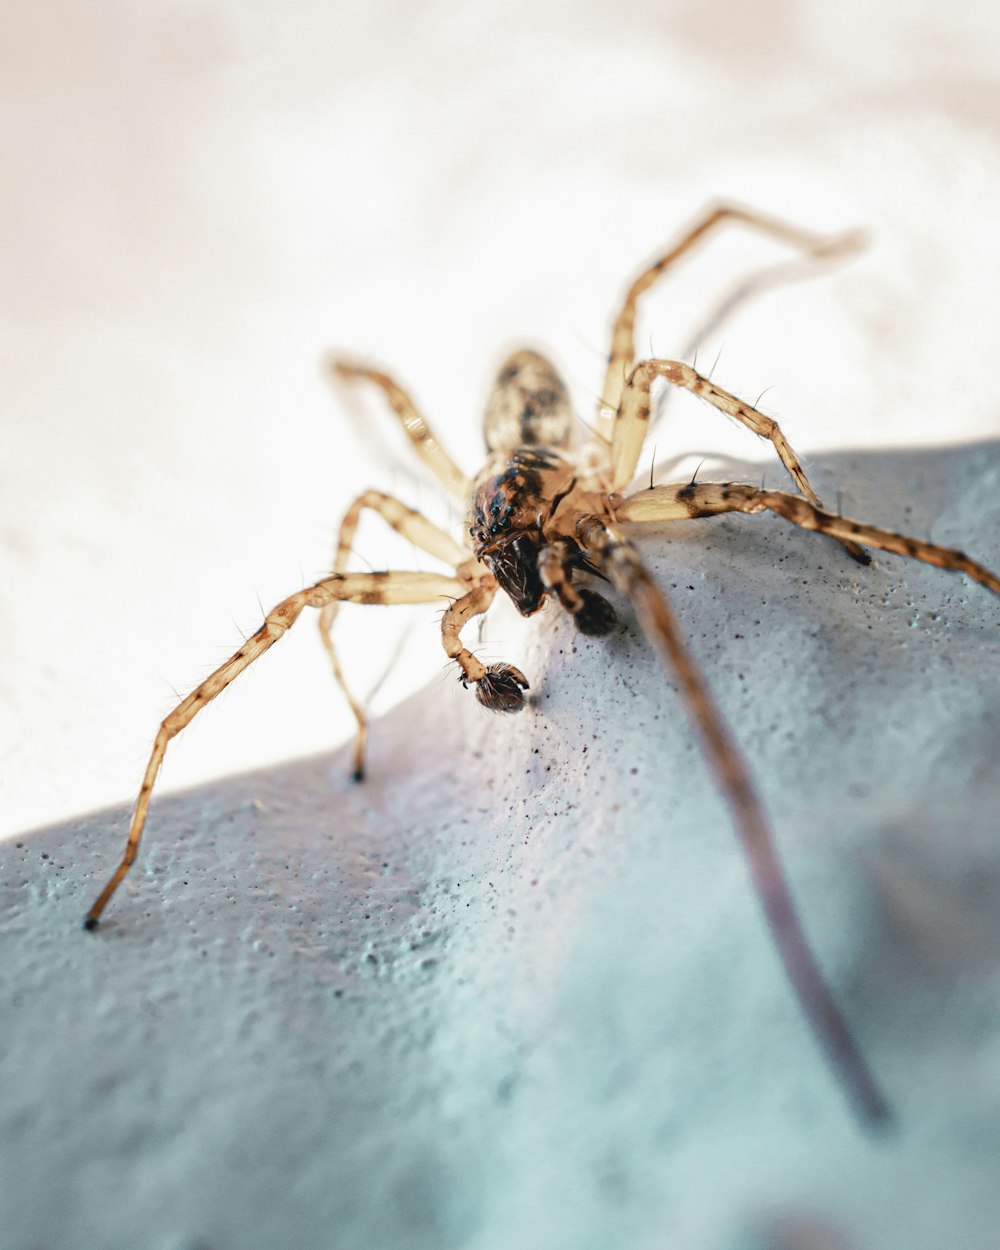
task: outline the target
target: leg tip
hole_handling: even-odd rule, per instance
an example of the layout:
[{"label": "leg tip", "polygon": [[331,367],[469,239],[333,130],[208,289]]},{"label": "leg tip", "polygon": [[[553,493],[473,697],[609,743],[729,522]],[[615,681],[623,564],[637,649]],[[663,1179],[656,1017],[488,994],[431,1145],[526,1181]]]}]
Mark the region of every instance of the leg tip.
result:
[{"label": "leg tip", "polygon": [[812,250],[814,256],[819,259],[835,259],[846,258],[866,250],[871,244],[871,234],[862,228],[853,228],[836,235],[820,240]]},{"label": "leg tip", "polygon": [[898,1120],[892,1108],[878,1091],[874,1091],[871,1100],[862,1108],[861,1115],[864,1128],[872,1137],[884,1139],[892,1137],[898,1130]]},{"label": "leg tip", "polygon": [[365,779],[366,772],[364,766],[360,765],[353,769],[350,776],[353,783],[362,783]]},{"label": "leg tip", "polygon": [[85,931],[94,931],[98,926],[98,919],[94,916],[88,915],[83,922],[83,927]]},{"label": "leg tip", "polygon": [[339,380],[349,380],[357,376],[357,367],[349,360],[334,353],[330,353],[325,359],[325,366],[330,375]]},{"label": "leg tip", "polygon": [[497,664],[489,667],[485,676],[476,682],[476,697],[480,704],[492,711],[515,712],[522,710],[524,703],[523,690],[529,688],[527,680],[519,670],[509,664]]},{"label": "leg tip", "polygon": [[613,607],[602,595],[585,588],[579,592],[582,605],[572,618],[576,628],[586,636],[600,637],[609,634],[617,624],[617,617]]}]

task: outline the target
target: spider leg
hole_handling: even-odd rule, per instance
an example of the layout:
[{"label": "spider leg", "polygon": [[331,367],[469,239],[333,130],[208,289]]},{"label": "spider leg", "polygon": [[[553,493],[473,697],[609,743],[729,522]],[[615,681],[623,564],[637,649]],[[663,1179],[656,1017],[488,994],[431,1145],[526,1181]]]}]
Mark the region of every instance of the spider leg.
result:
[{"label": "spider leg", "polygon": [[644,632],[678,680],[684,703],[743,843],[754,884],[787,974],[808,1021],[831,1066],[862,1119],[872,1125],[887,1122],[892,1114],[827,986],[801,926],[771,835],[763,808],[752,783],[744,757],[730,733],[700,671],[682,639],[671,609],[633,547],[595,516],[580,522],[579,536],[583,545],[603,565],[616,588],[632,600]]},{"label": "spider leg", "polygon": [[[622,490],[633,476],[646,435],[651,409],[651,386],[660,377],[675,386],[688,390],[770,442],[799,491],[815,508],[822,509],[822,503],[809,481],[800,461],[776,422],[715,384],[684,362],[665,360],[647,360],[636,366],[626,384],[618,419],[613,430],[611,450],[613,489]],[[870,559],[853,539],[840,538],[841,542],[851,556],[867,564]]]},{"label": "spider leg", "polygon": [[578,560],[578,551],[564,540],[556,540],[544,547],[539,554],[538,567],[542,582],[557,598],[564,609],[570,614],[578,630],[586,635],[599,636],[608,634],[613,628],[617,619],[613,608],[603,596],[589,589],[574,586],[571,579],[572,571]]},{"label": "spider leg", "polygon": [[729,512],[756,513],[771,511],[802,528],[829,535],[842,541],[859,541],[867,546],[915,559],[936,567],[961,572],[1000,596],[1000,577],[961,551],[831,514],[798,496],[782,492],[762,490],[744,484],[731,483],[693,483],[663,486],[640,492],[616,505],[615,514],[620,521],[651,522],[707,517]]},{"label": "spider leg", "polygon": [[497,583],[488,573],[472,588],[450,605],[442,619],[442,641],[446,655],[457,662],[462,672],[461,680],[464,687],[471,683],[475,686],[477,700],[485,707],[493,711],[516,712],[522,709],[524,702],[523,690],[529,688],[527,680],[517,667],[504,663],[486,666],[470,651],[463,646],[460,637],[461,631],[470,620],[485,613],[490,606],[497,592]]},{"label": "spider leg", "polygon": [[[458,570],[472,561],[471,553],[454,540],[450,535],[416,511],[390,496],[371,489],[358,496],[351,504],[341,522],[334,554],[333,573],[342,574],[346,571],[361,513],[367,509],[375,512],[392,528],[417,547]],[[353,779],[360,781],[364,775],[364,754],[367,737],[367,724],[363,709],[347,685],[332,639],[332,629],[341,601],[336,600],[323,606],[319,618],[320,635],[330,661],[334,677],[343,692],[357,723],[353,768]]]},{"label": "spider leg", "polygon": [[825,258],[847,253],[857,247],[860,237],[855,231],[831,237],[805,230],[740,205],[723,203],[709,208],[680,238],[669,250],[641,272],[629,287],[614,326],[606,376],[598,411],[598,421],[603,437],[608,438],[609,428],[619,410],[627,378],[636,361],[634,334],[638,299],[677,261],[717,227],[725,222],[737,222],[759,231],[782,243],[802,250],[817,258]]},{"label": "spider leg", "polygon": [[327,362],[330,372],[338,379],[351,381],[362,379],[374,384],[382,390],[420,457],[445,488],[465,506],[471,493],[471,482],[445,451],[432,432],[410,397],[387,373],[332,355]]},{"label": "spider leg", "polygon": [[146,819],[152,791],[168,745],[192,720],[238,676],[285,634],[307,607],[320,608],[335,601],[375,604],[425,603],[461,594],[465,587],[457,579],[436,574],[404,572],[382,572],[333,575],[283,600],[268,613],[259,629],[226,661],[203,681],[166,716],[157,732],[133,813],[122,861],[88,912],[84,923],[86,928],[93,929],[109,901],[136,858]]}]

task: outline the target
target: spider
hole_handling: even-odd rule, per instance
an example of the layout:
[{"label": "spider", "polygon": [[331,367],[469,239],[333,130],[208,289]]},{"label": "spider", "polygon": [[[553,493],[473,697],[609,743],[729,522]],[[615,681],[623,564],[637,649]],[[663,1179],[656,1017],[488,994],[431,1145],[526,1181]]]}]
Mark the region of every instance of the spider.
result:
[{"label": "spider", "polygon": [[[528,678],[509,662],[485,665],[462,643],[461,631],[503,591],[526,617],[555,599],[584,635],[606,636],[616,623],[615,607],[592,583],[595,578],[631,602],[640,626],[671,672],[747,856],[754,886],[790,982],[823,1053],[858,1117],[869,1127],[888,1123],[892,1113],[827,986],[802,930],[747,764],[679,630],[673,611],[627,535],[634,527],[732,513],[775,513],[792,524],[836,539],[859,562],[868,563],[867,546],[963,573],[999,595],[1000,579],[964,553],[846,518],[826,510],[777,423],[678,359],[637,359],[634,331],[639,299],[680,258],[724,223],[740,223],[812,257],[831,257],[853,246],[853,236],[824,237],[732,203],[707,210],[664,254],[635,277],[616,316],[597,420],[589,438],[581,441],[564,382],[547,358],[531,350],[516,351],[499,369],[483,418],[488,459],[476,477],[469,479],[442,448],[407,392],[382,370],[336,356],[329,365],[339,380],[367,383],[381,390],[423,462],[452,497],[467,508],[467,537],[461,541],[392,496],[369,489],[354,500],[341,523],[331,574],[280,602],[241,647],[174,708],[159,725],[134,809],[121,862],[85,917],[85,928],[93,929],[136,858],[156,779],[169,743],[196,715],[291,628],[306,608],[318,608],[320,632],[337,682],[344,691],[357,723],[352,775],[362,780],[368,723],[345,681],[330,633],[340,604],[410,604],[449,601],[440,623],[444,650],[483,707],[507,715],[523,709]],[[771,443],[796,491],[772,491],[737,482],[687,481],[628,492],[649,430],[653,387],[660,382],[687,390]],[[359,516],[368,509],[412,543],[452,569],[451,575],[409,571],[347,572]]]}]

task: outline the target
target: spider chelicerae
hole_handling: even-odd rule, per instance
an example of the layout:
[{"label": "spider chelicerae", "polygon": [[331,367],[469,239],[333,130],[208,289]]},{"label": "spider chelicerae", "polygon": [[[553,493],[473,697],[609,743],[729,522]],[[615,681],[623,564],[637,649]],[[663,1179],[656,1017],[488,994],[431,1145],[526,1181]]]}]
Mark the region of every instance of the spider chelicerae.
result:
[{"label": "spider chelicerae", "polygon": [[[800,925],[747,765],[678,629],[673,612],[627,535],[637,526],[736,513],[775,513],[794,525],[832,537],[856,560],[867,564],[869,546],[965,574],[1000,595],[1000,578],[961,552],[845,518],[825,509],[777,423],[679,360],[636,358],[634,330],[639,299],[677,260],[723,223],[738,222],[814,257],[830,257],[853,247],[855,235],[821,236],[736,205],[722,204],[709,210],[631,284],[616,318],[596,423],[583,441],[563,381],[548,359],[531,350],[518,351],[501,366],[487,404],[483,427],[489,455],[478,475],[469,479],[442,448],[407,392],[383,371],[338,357],[329,362],[338,379],[370,383],[382,391],[421,458],[451,496],[468,509],[466,536],[459,540],[407,505],[376,490],[356,497],[341,523],[331,575],[283,600],[268,613],[258,631],[168,714],[158,729],[133,813],[122,860],[87,914],[84,927],[93,929],[137,856],[152,793],[168,744],[210,702],[289,630],[306,608],[318,608],[320,632],[334,672],[358,722],[353,762],[355,779],[363,778],[367,726],[364,711],[346,685],[330,633],[340,604],[411,604],[449,601],[441,622],[443,647],[483,707],[503,714],[521,711],[529,681],[512,663],[483,664],[460,640],[465,625],[486,612],[499,590],[527,617],[555,598],[583,634],[605,636],[616,624],[615,608],[592,581],[603,582],[631,602],[642,629],[673,675],[748,858],[752,879],[790,981],[827,1060],[864,1123],[886,1124],[891,1113],[818,968]],[[796,487],[793,494],[732,482],[687,481],[628,492],[649,430],[653,387],[661,381],[691,392],[771,444]],[[372,510],[410,542],[453,569],[451,574],[399,571],[347,572],[360,515]]]}]

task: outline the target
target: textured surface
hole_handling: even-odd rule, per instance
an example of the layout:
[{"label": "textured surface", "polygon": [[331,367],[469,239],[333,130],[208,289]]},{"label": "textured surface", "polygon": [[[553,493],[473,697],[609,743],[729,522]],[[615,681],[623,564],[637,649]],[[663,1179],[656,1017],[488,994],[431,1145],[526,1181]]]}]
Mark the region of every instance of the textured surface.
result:
[{"label": "textured surface", "polygon": [[[765,517],[674,525],[644,547],[752,760],[813,945],[898,1113],[899,1133],[879,1142],[860,1135],[799,1016],[758,913],[731,829],[666,679],[629,621],[606,644],[579,640],[556,613],[523,623],[501,608],[489,620],[482,653],[521,664],[533,685],[533,705],[519,718],[488,717],[448,675],[375,725],[367,785],[348,784],[346,752],[208,785],[155,803],[141,862],[96,935],[84,935],[78,921],[120,851],[121,811],[38,832],[2,846],[1,1221],[5,1250],[244,1250],[282,1245],[299,1250],[511,1250],[749,1249],[988,1250],[996,1245],[1000,1148],[1000,908],[998,602],[963,579],[883,555],[861,570],[830,544]],[[952,451],[828,456],[809,465],[820,492],[860,519],[904,527],[1000,565],[1000,448],[992,445]]]}]

